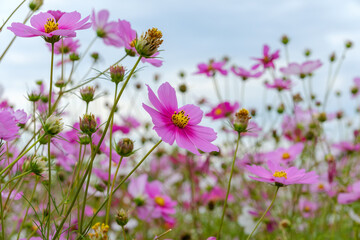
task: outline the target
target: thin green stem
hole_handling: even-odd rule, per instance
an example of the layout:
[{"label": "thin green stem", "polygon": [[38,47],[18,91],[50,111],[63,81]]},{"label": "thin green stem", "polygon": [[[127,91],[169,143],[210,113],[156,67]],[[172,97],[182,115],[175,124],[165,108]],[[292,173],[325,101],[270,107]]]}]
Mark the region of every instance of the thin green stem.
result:
[{"label": "thin green stem", "polygon": [[239,145],[241,136],[239,131],[238,135],[235,152],[234,153],[232,164],[229,181],[228,183],[226,196],[223,208],[222,216],[221,218],[219,230],[217,234],[217,240],[220,240],[220,237],[223,223],[224,219],[225,213],[227,206],[228,197],[230,192],[231,184],[232,177],[234,169],[236,157]]},{"label": "thin green stem", "polygon": [[1,188],[0,192],[3,192],[9,183],[24,176],[25,176],[31,172],[32,171],[28,171],[23,173],[19,175],[18,175],[11,179],[6,182],[3,188]]},{"label": "thin green stem", "polygon": [[[107,211],[106,220],[105,224],[108,225],[109,220],[109,216],[111,205],[111,203],[113,192],[114,187],[116,179],[118,172],[119,169],[123,159],[123,156],[121,156],[120,160],[117,167],[114,177],[112,182],[111,189],[108,196],[109,196],[109,199],[107,207]],[[110,178],[109,181],[110,183]]]},{"label": "thin green stem", "polygon": [[0,28],[0,32],[1,32],[3,28],[13,15],[25,2],[27,0],[23,0],[15,9],[9,16],[5,21]]},{"label": "thin green stem", "polygon": [[219,89],[215,76],[212,77],[212,78],[214,86],[216,93],[217,96],[219,101],[222,102],[222,99]]},{"label": "thin green stem", "polygon": [[49,238],[50,234],[50,230],[51,214],[51,153],[50,148],[51,144],[51,140],[49,138],[48,145],[48,176],[48,204],[47,208],[48,214],[47,231],[47,239],[51,239]]},{"label": "thin green stem", "polygon": [[252,236],[254,232],[255,232],[257,228],[260,224],[267,213],[271,208],[273,204],[275,201],[277,194],[278,191],[280,187],[278,185],[276,188],[275,194],[270,205],[268,207],[259,220],[251,233],[248,237],[247,240],[249,240]]},{"label": "thin green stem", "polygon": [[124,226],[120,226],[122,227],[123,236],[124,240],[126,240],[126,234]]},{"label": "thin green stem", "polygon": [[[18,231],[17,240],[20,238],[20,234],[21,232],[27,217],[29,209],[30,209],[30,204],[28,204],[24,218],[22,221],[22,222]],[[32,202],[32,200],[36,191],[36,188],[39,181],[39,179],[37,178],[32,192],[29,202]]]},{"label": "thin green stem", "polygon": [[48,116],[50,116],[52,112],[51,105],[52,93],[53,77],[53,69],[54,53],[54,43],[51,43],[51,50],[52,48],[51,55],[51,63],[50,78],[49,95],[48,102],[49,100],[48,108],[48,112],[49,110]]},{"label": "thin green stem", "polygon": [[40,137],[39,136],[38,140],[33,143],[29,148],[24,151],[13,161],[5,168],[0,172],[0,176],[2,176],[5,172],[13,167],[21,158],[22,157],[34,147],[45,135],[44,135]]},{"label": "thin green stem", "polygon": [[[108,175],[107,192],[107,196],[109,196],[110,192],[111,173],[112,155],[112,143],[113,125],[113,118],[114,120],[113,116],[111,119],[110,128],[110,134],[109,145],[110,143],[109,150],[109,158]],[[109,201],[109,203],[108,207],[106,211],[105,224],[108,225],[109,215],[111,201]],[[117,94],[117,90],[118,84],[114,84],[116,85],[115,87],[114,102],[115,104]],[[122,158],[121,159],[122,161]],[[114,179],[115,181],[115,178]],[[111,200],[111,197],[110,198]]]},{"label": "thin green stem", "polygon": [[129,81],[140,61],[142,57],[140,55],[137,61],[128,76],[116,100],[116,101],[113,106],[107,121],[102,135],[97,146],[96,145],[96,149],[91,155],[89,166],[86,170],[82,179],[71,202],[68,210],[64,216],[63,219],[57,228],[56,232],[53,238],[55,240],[59,235],[63,226],[73,207],[84,183],[87,175],[90,174],[90,164],[94,161],[96,154],[100,147],[104,139],[110,124],[110,120],[114,113],[117,105],[122,95],[122,94],[126,87]]},{"label": "thin green stem", "polygon": [[[154,145],[142,159],[130,172],[127,176],[122,179],[121,181],[115,188],[112,192],[113,193],[117,191],[122,185],[137,169],[145,160],[156,148],[162,141],[161,139],[157,144]],[[82,236],[86,233],[91,226],[94,219],[100,211],[106,204],[109,200],[109,197],[107,197],[94,214],[92,218],[91,218],[89,222],[86,226],[84,232],[81,233]]]}]

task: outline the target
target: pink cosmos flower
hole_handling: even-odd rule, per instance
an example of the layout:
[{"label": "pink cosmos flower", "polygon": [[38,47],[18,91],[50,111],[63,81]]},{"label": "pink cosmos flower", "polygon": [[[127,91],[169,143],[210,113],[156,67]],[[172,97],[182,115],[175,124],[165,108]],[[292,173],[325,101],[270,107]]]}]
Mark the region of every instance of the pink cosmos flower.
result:
[{"label": "pink cosmos flower", "polygon": [[318,176],[314,171],[307,172],[303,169],[299,169],[295,167],[286,168],[282,167],[279,163],[268,160],[267,163],[269,170],[263,167],[254,165],[245,168],[252,174],[256,175],[258,177],[250,176],[249,177],[255,180],[263,182],[274,183],[278,186],[284,186],[294,184],[312,184],[317,182]]},{"label": "pink cosmos flower", "polygon": [[278,50],[271,54],[269,53],[270,49],[271,48],[267,45],[264,45],[263,50],[263,57],[261,58],[253,58],[253,59],[258,61],[259,63],[252,66],[252,70],[258,69],[262,65],[264,69],[269,68],[275,68],[274,61],[275,60],[279,58],[279,50]]},{"label": "pink cosmos flower", "polygon": [[239,103],[235,102],[232,106],[230,103],[231,102],[225,102],[218,104],[216,107],[211,110],[211,112],[207,113],[206,116],[210,117],[215,120],[218,119],[226,118],[233,114],[239,107]]},{"label": "pink cosmos flower", "polygon": [[288,75],[297,75],[301,77],[302,78],[306,77],[306,75],[309,75],[313,73],[314,71],[322,66],[322,62],[320,60],[316,60],[314,61],[307,61],[301,64],[295,63],[291,63],[286,67],[280,68],[280,70],[283,74]]},{"label": "pink cosmos flower", "polygon": [[[75,40],[72,38],[66,38],[59,41],[54,44],[54,54],[62,54],[75,53],[80,46],[79,41],[80,40]],[[52,50],[52,47],[50,43],[47,43],[47,45],[50,51]]]},{"label": "pink cosmos flower", "polygon": [[30,21],[32,27],[25,25],[21,23],[13,23],[8,29],[12,31],[16,35],[20,37],[34,37],[39,36],[43,37],[46,41],[50,42],[54,42],[59,41],[60,37],[76,37],[76,30],[88,29],[91,25],[91,23],[87,23],[89,16],[81,20],[81,14],[75,11],[69,13],[65,13],[58,11],[49,11],[47,12],[42,12],[38,14],[33,16]]},{"label": "pink cosmos flower", "polygon": [[336,144],[333,144],[333,147],[345,152],[349,152],[360,151],[360,144],[356,144],[346,141],[341,142]]},{"label": "pink cosmos flower", "polygon": [[[118,20],[118,33],[123,42],[123,46],[125,46],[126,51],[129,55],[133,56],[137,55],[138,57],[138,54],[134,46],[134,40],[135,40],[137,36],[136,31],[131,28],[131,25],[128,21],[124,20]],[[140,58],[143,63],[147,62],[156,67],[158,67],[162,66],[162,60],[158,58],[159,52],[157,52],[149,58]]]},{"label": "pink cosmos flower", "polygon": [[275,79],[273,84],[270,84],[266,82],[265,85],[267,88],[272,89],[277,89],[279,91],[286,90],[290,90],[292,84],[290,80],[276,79]]},{"label": "pink cosmos flower", "polygon": [[351,89],[352,97],[355,97],[360,94],[360,90],[359,92],[360,86],[360,77],[356,77],[353,79],[354,85]]},{"label": "pink cosmos flower", "polygon": [[300,198],[299,203],[299,209],[303,217],[306,218],[314,217],[315,215],[315,213],[318,208],[319,207],[317,203],[310,201],[304,198]]},{"label": "pink cosmos flower", "polygon": [[120,47],[124,46],[124,43],[117,31],[118,31],[118,22],[112,21],[113,22],[108,22],[109,15],[109,11],[107,10],[103,10],[99,11],[96,15],[94,9],[91,16],[92,26],[93,28],[96,32],[98,37],[102,38],[105,44],[107,45],[111,45],[116,47]]},{"label": "pink cosmos flower", "polygon": [[208,64],[204,63],[201,63],[197,65],[198,69],[198,71],[194,73],[197,74],[204,74],[208,76],[208,77],[212,77],[213,76],[218,72],[222,75],[227,75],[227,70],[226,70],[223,68],[226,63],[226,61],[222,61],[216,62],[214,60],[210,60]]},{"label": "pink cosmos flower", "polygon": [[179,108],[178,107],[175,90],[167,81],[158,88],[158,98],[148,85],[148,96],[150,101],[155,108],[152,108],[145,104],[143,104],[143,108],[150,114],[154,125],[154,129],[164,142],[168,143],[171,145],[176,141],[179,147],[186,149],[195,154],[200,155],[198,149],[205,152],[219,151],[219,148],[210,143],[215,140],[217,136],[216,132],[211,128],[200,126],[198,125],[202,119],[203,113],[201,109],[195,105],[189,104]]},{"label": "pink cosmos flower", "polygon": [[356,201],[360,199],[360,181],[358,181],[353,184],[354,185],[349,186],[346,193],[340,193],[337,198],[338,203],[343,204],[349,204]]},{"label": "pink cosmos flower", "polygon": [[[201,197],[201,200],[206,204],[210,202],[216,202],[221,200],[225,200],[226,196],[226,190],[223,189],[217,186],[216,186],[209,192],[204,193]],[[230,202],[234,201],[234,197],[230,194],[229,193],[228,200]]]},{"label": "pink cosmos flower", "polygon": [[304,144],[302,143],[298,143],[293,145],[287,149],[283,148],[278,148],[277,150],[270,152],[266,153],[265,156],[266,159],[269,160],[277,162],[281,164],[286,163],[286,164],[295,160],[298,156],[298,155],[302,153],[304,146]]},{"label": "pink cosmos flower", "polygon": [[231,69],[232,72],[236,75],[240,77],[244,80],[247,80],[249,78],[258,78],[264,73],[262,72],[252,72],[245,69],[241,67],[236,67],[234,65]]},{"label": "pink cosmos flower", "polygon": [[9,141],[10,141],[16,138],[19,130],[20,128],[17,124],[17,122],[13,115],[10,111],[5,110],[1,111],[0,109],[0,140]]}]

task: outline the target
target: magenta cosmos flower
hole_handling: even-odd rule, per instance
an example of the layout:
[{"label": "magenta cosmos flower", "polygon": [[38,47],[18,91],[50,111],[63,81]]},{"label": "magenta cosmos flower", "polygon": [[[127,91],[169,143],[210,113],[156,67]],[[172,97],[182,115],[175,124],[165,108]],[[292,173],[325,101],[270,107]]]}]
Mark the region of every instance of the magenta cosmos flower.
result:
[{"label": "magenta cosmos flower", "polygon": [[233,66],[231,69],[231,70],[235,75],[240,77],[244,80],[247,80],[249,78],[258,78],[264,73],[262,72],[255,72],[249,71],[241,67],[237,67]]},{"label": "magenta cosmos flower", "polygon": [[283,74],[288,75],[297,75],[301,77],[299,78],[303,78],[313,73],[314,71],[322,66],[322,62],[320,60],[316,60],[314,61],[307,61],[301,64],[295,63],[291,63],[286,67],[280,68],[280,70]]},{"label": "magenta cosmos flower", "polygon": [[[74,38],[66,38],[59,41],[54,44],[54,53],[60,55],[58,54],[62,54],[75,53],[80,46],[79,41],[80,40],[74,40]],[[47,43],[47,45],[50,51],[52,50],[52,47],[50,43]]]},{"label": "magenta cosmos flower", "polygon": [[252,58],[260,63],[254,65],[252,68],[252,70],[254,70],[261,66],[263,66],[264,69],[269,68],[275,68],[274,61],[279,58],[279,50],[278,50],[271,54],[270,52],[270,48],[268,45],[264,45],[263,50],[263,57],[261,58]]},{"label": "magenta cosmos flower", "polygon": [[235,102],[233,105],[229,102],[224,102],[219,104],[210,111],[212,112],[207,113],[206,116],[210,117],[215,120],[215,119],[219,119],[226,118],[232,115],[239,107],[239,103]]},{"label": "magenta cosmos flower", "polygon": [[208,76],[208,77],[212,77],[213,76],[218,72],[223,75],[227,75],[227,70],[226,70],[223,68],[226,63],[226,61],[215,62],[214,60],[210,60],[208,64],[204,63],[201,63],[197,65],[198,69],[198,71],[194,73],[197,74],[204,74]]},{"label": "magenta cosmos flower", "polygon": [[155,108],[152,108],[145,104],[143,104],[144,109],[150,114],[154,125],[154,129],[164,142],[168,143],[171,145],[176,141],[179,147],[186,149],[195,154],[200,155],[198,149],[205,152],[219,151],[219,148],[210,143],[215,140],[217,136],[216,132],[211,128],[200,126],[198,125],[202,119],[203,113],[200,108],[191,104],[186,105],[180,108],[178,106],[175,90],[168,82],[161,84],[158,90],[158,98],[148,85],[148,92],[149,100]]},{"label": "magenta cosmos flower", "polygon": [[279,91],[285,90],[289,90],[291,88],[291,84],[292,84],[290,80],[276,79],[275,79],[273,84],[267,83],[265,83],[265,86],[270,89],[277,89]]},{"label": "magenta cosmos flower", "polygon": [[8,29],[12,31],[16,36],[23,37],[35,37],[39,36],[43,37],[45,41],[53,43],[59,41],[61,37],[76,37],[76,30],[88,29],[91,25],[91,23],[87,23],[89,16],[81,20],[81,14],[75,11],[69,13],[65,13],[58,11],[49,11],[47,12],[42,12],[38,14],[33,16],[30,21],[32,27],[25,25],[21,23],[13,23]]},{"label": "magenta cosmos flower", "polygon": [[94,9],[91,16],[92,26],[93,28],[96,32],[98,37],[102,38],[105,44],[107,45],[111,45],[116,47],[120,47],[124,46],[123,41],[120,37],[118,33],[118,22],[112,21],[113,22],[108,22],[109,15],[109,11],[107,10],[103,10],[99,11],[96,15]]},{"label": "magenta cosmos flower", "polygon": [[358,201],[360,198],[360,181],[358,181],[353,184],[354,185],[349,186],[346,193],[340,193],[337,198],[338,203],[343,204],[349,204],[353,202]]},{"label": "magenta cosmos flower", "polygon": [[294,184],[312,184],[317,183],[318,175],[313,171],[306,173],[305,169],[299,169],[295,167],[286,168],[282,167],[279,163],[268,160],[267,163],[269,170],[263,167],[254,165],[245,167],[248,171],[252,174],[258,177],[250,176],[249,177],[255,180],[263,182],[274,183],[278,186],[284,186]]},{"label": "magenta cosmos flower", "polygon": [[265,154],[265,158],[268,160],[275,161],[281,164],[286,163],[292,162],[293,161],[302,153],[304,146],[304,144],[302,143],[298,143],[296,144],[295,144],[286,149],[284,148],[278,148],[277,150],[269,152]]}]

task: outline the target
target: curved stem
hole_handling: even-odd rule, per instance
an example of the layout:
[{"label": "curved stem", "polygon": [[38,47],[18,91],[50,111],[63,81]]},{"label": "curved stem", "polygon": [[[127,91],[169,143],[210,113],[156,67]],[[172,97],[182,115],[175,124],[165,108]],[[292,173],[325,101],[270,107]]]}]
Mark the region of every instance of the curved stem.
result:
[{"label": "curved stem", "polygon": [[[154,145],[142,159],[132,170],[128,175],[121,180],[121,181],[115,188],[112,192],[113,193],[117,191],[122,185],[137,169],[145,160],[156,148],[162,141],[161,139],[157,144]],[[109,197],[107,197],[94,214],[92,218],[91,218],[89,222],[86,226],[84,232],[83,232],[79,235],[83,236],[88,230],[88,228],[90,228],[94,219],[100,211],[106,204],[109,199]]]},{"label": "curved stem", "polygon": [[0,32],[1,32],[3,28],[13,15],[25,2],[27,0],[23,0],[15,9],[5,21],[0,28]]},{"label": "curved stem", "polygon": [[32,144],[29,148],[24,151],[12,162],[5,168],[0,172],[0,176],[4,174],[7,170],[11,169],[21,158],[22,157],[34,147],[45,135],[44,135],[40,137],[39,137],[37,141]]},{"label": "curved stem", "polygon": [[[94,160],[96,155],[104,139],[110,124],[110,120],[114,113],[117,105],[122,95],[122,94],[126,87],[131,77],[139,63],[142,57],[140,56],[129,74],[121,90],[111,111],[105,126],[103,133],[95,150],[91,155],[89,166]],[[63,219],[59,225],[56,230],[56,232],[53,238],[54,240],[57,239],[65,222],[67,218],[70,214],[73,207],[84,183],[87,175],[90,174],[90,165],[86,170],[82,179],[80,182],[75,194],[73,198],[70,203],[68,211],[64,215]]]},{"label": "curved stem", "polygon": [[[114,187],[116,179],[118,172],[119,169],[123,159],[123,156],[121,156],[121,157],[116,170],[113,181],[112,182],[111,189],[108,196],[109,196],[108,204],[107,209],[106,221],[105,224],[108,225],[109,219],[109,215],[110,211],[111,203],[113,192]],[[109,180],[110,182],[110,179]]]},{"label": "curved stem", "polygon": [[247,240],[249,240],[257,228],[260,224],[267,213],[271,208],[276,198],[277,194],[278,191],[280,187],[278,186],[277,186],[274,197],[273,198],[271,203],[264,213],[263,214],[259,220],[251,233],[248,237]]},{"label": "curved stem", "polygon": [[229,181],[228,183],[226,196],[223,208],[223,210],[220,225],[219,230],[217,234],[217,240],[220,240],[220,238],[223,222],[227,205],[228,197],[230,192],[231,184],[232,177],[234,169],[236,157],[238,149],[241,136],[239,131],[238,135],[236,147],[233,158],[231,170]]}]

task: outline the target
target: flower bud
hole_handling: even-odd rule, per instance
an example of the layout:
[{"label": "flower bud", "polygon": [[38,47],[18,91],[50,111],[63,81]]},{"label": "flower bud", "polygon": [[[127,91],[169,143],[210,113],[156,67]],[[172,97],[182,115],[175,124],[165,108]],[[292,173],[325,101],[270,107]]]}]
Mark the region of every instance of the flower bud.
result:
[{"label": "flower bud", "polygon": [[65,81],[62,79],[60,79],[56,81],[55,84],[56,87],[61,88],[65,86]]},{"label": "flower bud", "polygon": [[33,11],[37,11],[43,4],[43,0],[34,0],[29,3],[29,8]]},{"label": "flower bud", "polygon": [[134,145],[132,140],[128,138],[121,138],[117,144],[116,143],[115,149],[118,154],[123,157],[127,157],[131,155],[133,152]]},{"label": "flower bud", "polygon": [[321,122],[325,122],[327,120],[327,116],[325,112],[321,112],[318,116],[318,121]]},{"label": "flower bud", "polygon": [[97,123],[93,114],[84,114],[82,119],[81,117],[80,120],[80,128],[82,132],[89,135],[90,136],[94,133],[96,132],[97,128]]},{"label": "flower bud", "polygon": [[41,94],[40,99],[43,103],[48,103],[49,100],[47,95],[42,95]]},{"label": "flower bud", "polygon": [[39,142],[40,144],[44,145],[48,143],[50,139],[48,135],[46,135],[44,136],[45,133],[42,129],[40,132],[39,139],[40,137]]},{"label": "flower bud", "polygon": [[355,86],[351,88],[351,93],[352,95],[356,95],[357,94],[359,90],[357,86]]},{"label": "flower bud", "polygon": [[132,57],[136,56],[136,52],[131,49],[126,49],[125,47],[125,51],[128,56]]},{"label": "flower bud", "polygon": [[151,57],[153,55],[157,52],[159,47],[162,43],[164,41],[160,38],[162,38],[162,34],[161,31],[156,28],[153,28],[148,30],[145,34],[142,34],[140,38],[135,39],[134,45],[136,50],[140,56],[147,58]]},{"label": "flower bud", "polygon": [[287,35],[283,35],[281,39],[281,42],[285,45],[287,45],[289,43],[289,39]]},{"label": "flower bud", "polygon": [[54,115],[50,115],[52,116],[48,117],[44,124],[43,128],[46,134],[52,136],[54,136],[61,132],[63,129],[63,123],[61,122],[62,118],[59,117]]},{"label": "flower bud", "polygon": [[90,56],[93,58],[94,62],[97,62],[99,59],[99,53],[95,52],[93,52]]},{"label": "flower bud", "polygon": [[179,87],[179,91],[183,93],[185,93],[187,91],[187,87],[186,84],[181,84]]},{"label": "flower bud", "polygon": [[277,111],[280,115],[281,114],[283,113],[285,109],[285,105],[282,103],[278,106]]},{"label": "flower bud", "polygon": [[110,71],[111,81],[117,84],[124,80],[125,72],[125,68],[123,66],[115,65],[114,66],[110,66]]},{"label": "flower bud", "polygon": [[29,92],[27,96],[29,101],[34,102],[38,102],[36,101],[40,100],[40,92],[39,94],[34,92],[31,92],[30,94]]},{"label": "flower bud", "polygon": [[120,209],[117,213],[116,218],[115,218],[117,223],[121,226],[123,227],[124,226],[128,223],[129,219],[128,218],[128,214],[124,209]]},{"label": "flower bud", "polygon": [[247,130],[248,123],[251,118],[249,114],[249,111],[243,108],[244,109],[239,110],[235,115],[234,128],[237,132],[241,133],[242,132],[246,132]]},{"label": "flower bud", "polygon": [[83,145],[85,145],[90,144],[91,140],[89,136],[89,135],[82,133],[78,136],[79,140],[79,143]]},{"label": "flower bud", "polygon": [[69,55],[69,59],[74,62],[74,61],[78,61],[80,58],[78,54],[76,53],[72,53]]},{"label": "flower bud", "polygon": [[346,41],[345,43],[345,47],[348,49],[352,48],[353,44],[352,41]]},{"label": "flower bud", "polygon": [[94,87],[88,86],[80,89],[80,94],[83,100],[87,103],[88,103],[94,100],[94,95],[95,91]]},{"label": "flower bud", "polygon": [[291,227],[291,223],[288,219],[284,219],[280,221],[279,226],[281,228],[285,229]]},{"label": "flower bud", "polygon": [[329,58],[330,62],[334,62],[336,59],[336,54],[334,53],[332,53]]},{"label": "flower bud", "polygon": [[309,49],[305,49],[304,54],[307,58],[308,57],[311,55],[311,50]]},{"label": "flower bud", "polygon": [[39,176],[41,176],[41,172],[42,173],[46,170],[47,164],[47,158],[43,156],[36,156],[30,163],[30,170],[35,174]]}]

